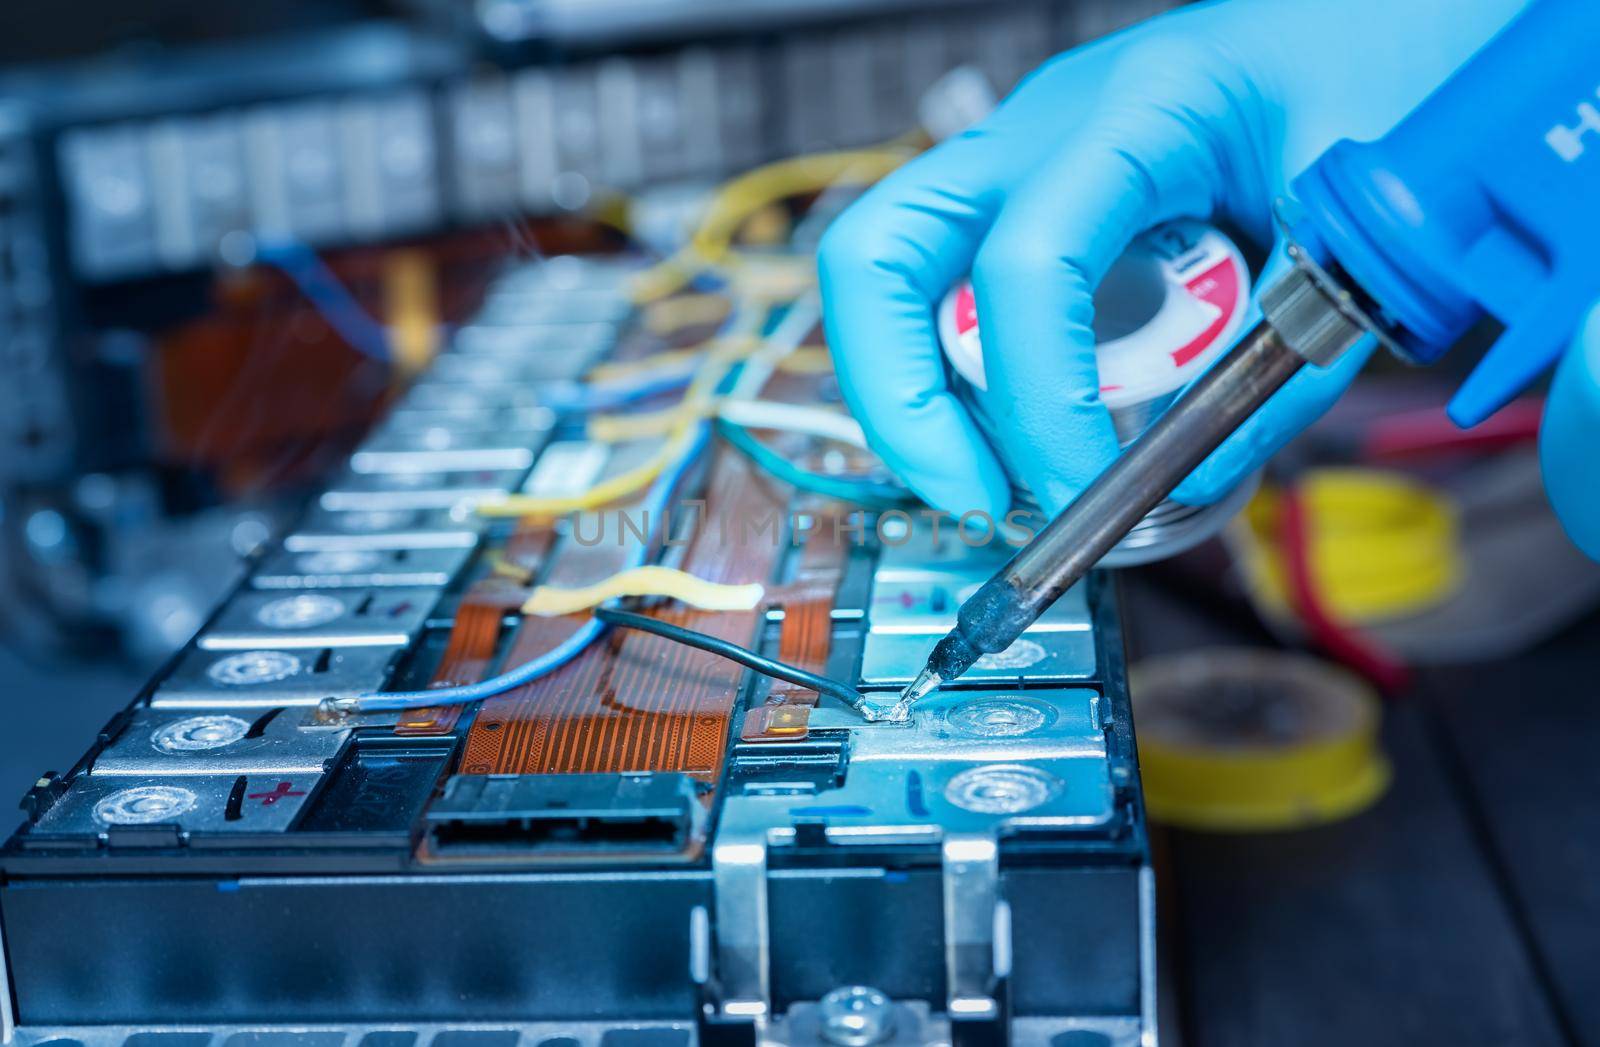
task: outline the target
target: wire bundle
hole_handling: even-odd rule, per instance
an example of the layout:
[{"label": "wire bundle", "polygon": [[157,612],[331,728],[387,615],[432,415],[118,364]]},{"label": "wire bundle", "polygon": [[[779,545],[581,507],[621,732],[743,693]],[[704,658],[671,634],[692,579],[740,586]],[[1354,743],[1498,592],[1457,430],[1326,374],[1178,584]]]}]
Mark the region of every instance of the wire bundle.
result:
[{"label": "wire bundle", "polygon": [[[673,351],[652,362],[598,368],[589,385],[552,397],[549,407],[592,414],[625,406],[686,386],[678,406],[655,414],[590,419],[591,439],[609,426],[622,439],[664,435],[663,446],[647,461],[576,496],[551,498],[512,496],[477,508],[485,516],[550,518],[615,503],[648,486],[642,507],[651,523],[651,534],[631,549],[624,571],[644,567],[660,538],[659,530],[674,493],[709,445],[714,431],[767,472],[801,490],[873,508],[899,507],[911,501],[910,493],[894,484],[813,473],[797,466],[756,438],[747,427],[802,432],[864,448],[861,428],[846,416],[813,407],[758,401],[759,390],[796,350],[820,318],[820,304],[814,290],[793,303],[767,338],[755,338],[766,309],[751,309],[750,295],[736,297],[720,331],[702,347]],[[707,215],[689,243],[674,256],[641,274],[633,289],[635,301],[649,303],[664,299],[731,255],[733,237],[748,218],[770,204],[805,193],[874,182],[909,158],[909,149],[885,148],[802,157],[766,166],[726,184],[713,199]],[[324,703],[333,711],[377,712],[476,702],[532,682],[570,662],[611,625],[649,631],[730,659],[764,674],[840,698],[860,710],[862,697],[850,686],[771,659],[722,640],[617,608],[608,600],[571,636],[537,658],[477,684],[433,690],[366,695]],[[669,328],[713,315],[703,295],[663,319]],[[732,373],[734,380],[726,392],[721,389]]]}]

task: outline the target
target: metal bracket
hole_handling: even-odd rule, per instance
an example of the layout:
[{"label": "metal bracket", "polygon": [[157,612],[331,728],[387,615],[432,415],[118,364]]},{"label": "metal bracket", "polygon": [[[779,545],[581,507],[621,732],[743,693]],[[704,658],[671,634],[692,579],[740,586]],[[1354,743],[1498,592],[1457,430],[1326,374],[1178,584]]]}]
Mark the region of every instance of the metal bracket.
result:
[{"label": "metal bracket", "polygon": [[716,975],[721,991],[717,1006],[720,1017],[726,1020],[766,1021],[770,1016],[770,939],[767,880],[767,846],[764,834],[732,836],[724,830],[711,851],[714,889]]},{"label": "metal bracket", "polygon": [[3,918],[0,918],[0,1045],[10,1044],[16,1031],[16,1017],[13,1007],[12,988],[8,964]]},{"label": "metal bracket", "polygon": [[1140,1004],[1141,1014],[1140,1047],[1157,1047],[1159,1040],[1157,978],[1156,882],[1153,867],[1144,864],[1139,871],[1138,888],[1139,892],[1140,984]]},{"label": "metal bracket", "polygon": [[1009,908],[999,897],[998,841],[993,834],[948,834],[942,843],[944,929],[947,984],[947,1012],[952,1021],[992,1021],[1002,1016],[996,993],[1000,980],[1009,974],[1011,948]]}]

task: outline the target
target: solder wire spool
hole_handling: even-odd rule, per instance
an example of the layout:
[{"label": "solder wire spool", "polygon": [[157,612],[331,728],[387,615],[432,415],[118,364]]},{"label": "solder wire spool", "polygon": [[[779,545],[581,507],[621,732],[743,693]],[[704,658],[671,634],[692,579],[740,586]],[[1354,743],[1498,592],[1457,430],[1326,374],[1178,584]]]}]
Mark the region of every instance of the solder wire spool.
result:
[{"label": "solder wire spool", "polygon": [[1152,819],[1179,827],[1214,831],[1253,832],[1300,828],[1350,817],[1376,801],[1390,782],[1391,770],[1377,743],[1379,708],[1373,692],[1355,675],[1311,657],[1266,649],[1221,648],[1152,659],[1134,667],[1130,681],[1146,804]]},{"label": "solder wire spool", "polygon": [[[1137,238],[1107,272],[1096,293],[1094,327],[1101,399],[1109,410],[1120,443],[1126,448],[1175,401],[1180,391],[1231,345],[1243,326],[1249,304],[1250,275],[1242,254],[1229,238],[1206,223],[1180,219],[1155,227]],[[995,423],[983,403],[987,386],[974,292],[965,280],[951,290],[938,310],[938,329],[955,390],[999,452],[1012,481],[1014,507],[1038,512],[1037,502],[1004,454]],[[1101,562],[1105,567],[1131,566],[1172,556],[1216,534],[1249,499],[1257,480],[1253,476],[1212,506],[1193,506],[1169,500],[1154,508]]]}]

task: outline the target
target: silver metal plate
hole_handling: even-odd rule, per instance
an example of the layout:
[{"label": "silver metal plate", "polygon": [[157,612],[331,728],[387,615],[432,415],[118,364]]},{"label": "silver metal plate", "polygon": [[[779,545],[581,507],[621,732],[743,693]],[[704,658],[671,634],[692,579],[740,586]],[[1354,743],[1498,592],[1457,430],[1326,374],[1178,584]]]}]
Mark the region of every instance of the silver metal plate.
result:
[{"label": "silver metal plate", "polygon": [[[397,407],[396,411],[496,411],[513,410],[544,411],[541,391],[535,386],[508,386],[480,388],[462,384],[436,381],[426,378],[413,385]],[[558,376],[559,378],[574,378],[578,372]]]},{"label": "silver metal plate", "polygon": [[357,549],[395,549],[474,548],[486,522],[466,509],[458,512],[448,509],[375,509],[334,511],[318,506],[310,512],[297,531],[284,539],[282,547],[293,552]]},{"label": "silver metal plate", "polygon": [[[912,680],[939,638],[953,626],[959,606],[1008,560],[1015,549],[999,538],[981,542],[984,536],[962,531],[953,522],[919,520],[895,533],[886,534],[875,573],[859,677],[863,687],[901,687]],[[1093,678],[1097,660],[1084,585],[1069,590],[1011,649],[985,658],[960,679],[963,686],[993,686],[1015,682],[1060,683]]]},{"label": "silver metal plate", "polygon": [[287,710],[219,709],[205,712],[141,709],[96,760],[90,774],[108,776],[151,776],[208,774],[319,774],[338,756],[350,734],[349,730],[305,730],[301,726],[305,714]]},{"label": "silver metal plate", "polygon": [[524,429],[485,428],[483,418],[456,425],[440,424],[405,427],[388,424],[368,438],[351,457],[350,468],[355,473],[376,473],[416,470],[524,469],[530,466],[537,451],[546,441],[555,421],[554,412],[545,411],[529,419],[533,424]]},{"label": "silver metal plate", "polygon": [[263,709],[281,706],[313,706],[328,697],[347,697],[380,691],[386,684],[400,652],[390,647],[295,649],[262,647],[240,651],[211,651],[195,649],[185,655],[169,677],[159,685],[150,702],[153,707],[163,709],[206,709],[222,707]]},{"label": "silver metal plate", "polygon": [[[250,774],[239,786],[240,775],[195,775],[140,778],[82,775],[28,833],[29,837],[105,835],[113,828],[148,828],[175,824],[184,833],[249,833],[287,831],[320,779],[320,774]],[[238,787],[238,803],[230,806],[230,798]]]},{"label": "silver metal plate", "polygon": [[[924,533],[913,535],[904,545],[885,547],[875,573],[859,677],[862,687],[900,687],[912,681],[938,640],[954,625],[959,608],[1009,557],[1009,548],[1001,544],[973,548],[961,542],[953,533],[936,542]],[[1094,678],[1097,658],[1084,584],[1067,591],[1009,650],[985,656],[960,679],[960,686],[994,686],[1009,682],[1060,683]]]},{"label": "silver metal plate", "polygon": [[845,781],[838,789],[755,786],[727,799],[718,839],[765,839],[771,847],[793,842],[797,823],[821,823],[829,840],[838,844],[932,843],[952,834],[1007,834],[1037,829],[1060,830],[1091,829],[1107,824],[1114,815],[1113,792],[1096,691],[1080,688],[1007,691],[939,691],[916,706],[910,725],[866,724],[852,713],[819,709],[812,716],[812,729],[845,729],[849,736]]},{"label": "silver metal plate", "polygon": [[433,509],[464,510],[483,502],[497,499],[516,488],[525,470],[438,471],[422,470],[406,470],[375,474],[348,473],[323,494],[319,502],[322,508],[333,510]]},{"label": "silver metal plate", "polygon": [[[599,355],[598,351],[585,355],[584,351],[530,353],[509,351],[498,353],[446,353],[437,358],[429,372],[431,382],[454,383],[476,388],[509,385],[537,386],[548,382],[573,379],[586,370]],[[505,328],[509,332],[521,335],[521,328]]]},{"label": "silver metal plate", "polygon": [[258,589],[300,589],[402,587],[443,588],[451,583],[472,555],[473,548],[387,549],[352,548],[305,551],[282,550],[268,558],[250,579],[251,586]]},{"label": "silver metal plate", "polygon": [[560,292],[499,287],[491,288],[475,321],[481,324],[560,325],[619,325],[625,322],[633,311],[633,304],[614,289],[606,289]]},{"label": "silver metal plate", "polygon": [[362,589],[336,592],[316,591],[292,593],[246,592],[238,594],[196,642],[205,650],[248,650],[257,648],[314,649],[326,647],[405,646],[418,634],[439,599],[440,591],[425,589]]},{"label": "silver metal plate", "polygon": [[473,390],[454,389],[467,393],[465,400],[453,403],[449,406],[433,408],[404,406],[391,411],[374,431],[374,435],[443,427],[487,439],[498,433],[517,431],[535,431],[550,428],[551,412],[543,406],[509,406],[497,408],[484,408]]},{"label": "silver metal plate", "polygon": [[[901,572],[876,574],[868,610],[870,627],[875,632],[925,633],[944,633],[954,626],[958,609],[991,576],[975,571],[929,571],[919,574]],[[1072,588],[1041,616],[1034,628],[1043,630],[1088,632],[1091,626],[1083,584]]]},{"label": "silver metal plate", "polygon": [[458,330],[452,344],[456,355],[468,357],[523,357],[536,356],[554,363],[562,363],[571,368],[566,376],[575,377],[597,358],[613,347],[619,337],[619,326],[613,323],[481,323],[475,322]]},{"label": "silver metal plate", "polygon": [[[1007,651],[985,656],[954,684],[958,687],[991,687],[1025,680],[1031,683],[1060,683],[1092,679],[1096,673],[1096,654],[1092,632],[1084,630],[1039,630],[1028,629]],[[910,683],[946,630],[926,633],[870,632],[864,637],[859,682],[863,688],[898,688]]]}]

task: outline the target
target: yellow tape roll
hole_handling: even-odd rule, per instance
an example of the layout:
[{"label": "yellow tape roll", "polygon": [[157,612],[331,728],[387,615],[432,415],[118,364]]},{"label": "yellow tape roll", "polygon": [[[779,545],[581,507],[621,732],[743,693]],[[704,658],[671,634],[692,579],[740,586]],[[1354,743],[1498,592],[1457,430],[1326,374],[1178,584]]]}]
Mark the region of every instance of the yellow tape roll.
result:
[{"label": "yellow tape roll", "polygon": [[1133,669],[1131,687],[1146,805],[1153,820],[1192,829],[1243,832],[1268,831],[1304,827],[1352,816],[1376,801],[1390,782],[1390,766],[1377,745],[1378,703],[1372,692],[1351,673],[1309,657],[1262,649],[1206,649],[1147,661]]},{"label": "yellow tape roll", "polygon": [[[1358,468],[1318,469],[1307,474],[1302,487],[1308,519],[1311,570],[1319,593],[1331,613],[1340,620],[1360,624],[1417,613],[1443,601],[1460,586],[1463,570],[1456,510],[1446,496],[1396,473]],[[1288,607],[1280,534],[1280,500],[1275,492],[1263,489],[1250,503],[1244,515],[1245,571],[1253,590],[1269,609],[1286,614]]]}]

